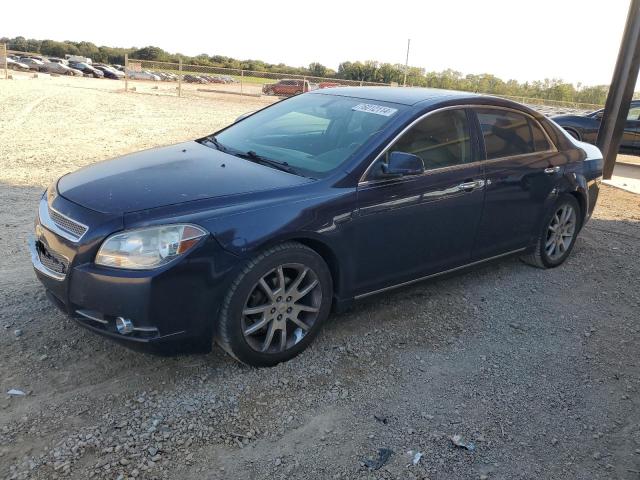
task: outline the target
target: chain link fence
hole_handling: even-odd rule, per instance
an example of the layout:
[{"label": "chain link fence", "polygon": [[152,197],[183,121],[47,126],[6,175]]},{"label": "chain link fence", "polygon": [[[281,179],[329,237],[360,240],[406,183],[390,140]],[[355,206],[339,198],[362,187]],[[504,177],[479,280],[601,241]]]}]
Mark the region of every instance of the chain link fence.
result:
[{"label": "chain link fence", "polygon": [[[129,58],[125,56],[125,66],[117,65],[92,64],[92,68],[107,68],[120,71],[119,76],[105,74],[99,78],[120,79],[122,81],[110,83],[114,89],[178,96],[197,96],[205,97],[218,93],[271,98],[275,101],[281,97],[286,97],[313,90],[343,86],[388,86],[392,84],[259,71],[256,71],[190,64],[163,62]],[[68,59],[54,59],[37,53],[8,50],[5,44],[0,44],[0,78],[9,78],[10,71],[21,71],[25,73],[44,72],[54,75],[71,75],[71,72],[57,72],[49,68],[41,68],[37,62],[42,61],[51,66],[51,61],[69,64]],[[547,115],[570,113],[580,114],[601,109],[603,105],[589,104],[524,97],[502,96],[527,105]],[[75,75],[98,78],[96,74],[75,71]],[[102,81],[91,86],[98,89]]]},{"label": "chain link fence", "polygon": [[127,58],[125,60],[126,90],[143,91],[151,89],[161,93],[182,95],[200,95],[208,93],[223,93],[253,96],[261,96],[286,97],[318,89],[342,86],[390,86],[385,83],[358,81],[248,70],[178,63],[171,63]]}]

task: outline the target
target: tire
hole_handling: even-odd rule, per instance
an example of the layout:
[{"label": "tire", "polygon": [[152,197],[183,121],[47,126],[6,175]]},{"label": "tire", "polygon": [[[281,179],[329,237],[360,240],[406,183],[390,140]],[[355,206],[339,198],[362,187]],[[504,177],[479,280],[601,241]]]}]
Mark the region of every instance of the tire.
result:
[{"label": "tire", "polygon": [[229,354],[237,360],[250,366],[261,367],[272,366],[291,359],[301,353],[314,339],[330,312],[333,294],[333,286],[330,272],[322,257],[310,248],[295,242],[287,242],[265,250],[247,262],[232,284],[224,300],[215,330],[215,341]]},{"label": "tire", "polygon": [[569,256],[574,246],[581,227],[581,220],[582,216],[581,209],[577,201],[572,195],[564,194],[556,202],[546,217],[540,232],[533,251],[520,258],[526,263],[539,268],[554,268],[562,264]]}]

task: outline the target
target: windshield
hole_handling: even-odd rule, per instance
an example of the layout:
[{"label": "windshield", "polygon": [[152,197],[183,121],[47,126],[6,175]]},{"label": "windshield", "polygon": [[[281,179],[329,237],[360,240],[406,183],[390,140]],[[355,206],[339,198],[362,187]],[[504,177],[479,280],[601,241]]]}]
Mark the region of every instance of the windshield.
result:
[{"label": "windshield", "polygon": [[280,163],[290,168],[293,172],[312,177],[322,177],[346,161],[351,154],[382,128],[405,107],[397,104],[347,97],[319,94],[304,94],[278,103],[251,116],[215,135],[215,146],[233,155],[243,155],[250,160],[258,157]]}]

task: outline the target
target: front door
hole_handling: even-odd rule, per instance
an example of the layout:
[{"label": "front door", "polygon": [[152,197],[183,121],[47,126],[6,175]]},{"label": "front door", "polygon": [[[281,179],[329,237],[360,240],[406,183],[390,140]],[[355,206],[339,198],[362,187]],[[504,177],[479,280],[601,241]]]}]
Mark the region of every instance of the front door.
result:
[{"label": "front door", "polygon": [[[481,214],[484,195],[484,177],[482,163],[478,161],[476,143],[472,139],[468,112],[462,108],[432,112],[415,124],[395,142],[368,172],[358,188],[358,210],[354,220],[356,242],[354,250],[356,296],[468,263],[470,259],[477,227]],[[401,151],[421,156],[425,166],[425,174],[394,179],[385,178],[381,167],[391,151]]]}]

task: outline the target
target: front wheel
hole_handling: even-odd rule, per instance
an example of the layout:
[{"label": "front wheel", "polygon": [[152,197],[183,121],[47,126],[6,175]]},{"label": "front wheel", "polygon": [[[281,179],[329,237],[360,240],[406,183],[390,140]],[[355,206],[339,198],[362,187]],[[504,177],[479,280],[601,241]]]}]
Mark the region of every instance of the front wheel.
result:
[{"label": "front wheel", "polygon": [[333,290],[330,272],[322,257],[306,246],[291,241],[266,250],[248,262],[233,283],[224,301],[216,328],[216,341],[226,352],[243,363],[257,367],[272,366],[292,358],[302,352],[313,340],[330,311]]},{"label": "front wheel", "polygon": [[525,262],[540,268],[551,268],[559,266],[567,259],[573,248],[581,225],[580,214],[580,207],[576,199],[571,195],[566,194],[560,197],[552,209],[544,224],[533,251],[522,258]]}]

